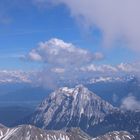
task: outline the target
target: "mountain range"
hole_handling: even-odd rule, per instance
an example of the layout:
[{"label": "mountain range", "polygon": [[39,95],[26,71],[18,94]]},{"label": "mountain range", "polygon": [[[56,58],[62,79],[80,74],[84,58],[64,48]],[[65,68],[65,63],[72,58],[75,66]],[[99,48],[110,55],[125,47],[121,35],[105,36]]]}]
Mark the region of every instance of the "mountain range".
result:
[{"label": "mountain range", "polygon": [[[73,81],[73,85],[69,84],[67,81],[63,83],[64,82],[60,81],[59,86],[60,87],[63,85],[70,87],[73,87],[78,84],[82,84],[88,88],[90,90],[95,93],[103,99],[107,101],[111,104],[118,107],[121,106],[123,100],[129,96],[133,96],[140,100],[140,93],[139,95],[140,89],[140,83],[139,79],[140,78],[135,75],[128,75],[124,76],[109,76],[91,77],[85,80],[85,79],[77,81]],[[38,84],[34,84],[35,80],[32,79],[35,79],[30,77],[32,76],[27,76],[26,73],[18,72],[12,72],[0,71],[0,77],[2,77],[2,81],[0,81],[0,103],[7,104],[15,102],[17,106],[18,102],[22,103],[29,102],[36,102],[36,105],[44,99],[48,94],[54,90],[46,88],[47,84],[46,87],[42,87],[42,86]],[[30,82],[26,82],[24,81],[25,77],[30,80]],[[8,79],[11,79],[10,82],[8,82]],[[13,78],[15,77],[13,76],[17,77],[19,78]]]},{"label": "mountain range", "polygon": [[21,140],[17,138],[20,138],[23,140],[35,140],[33,139],[40,140],[76,140],[116,140],[140,140],[140,113],[138,110],[134,111],[123,110],[120,108],[114,106],[97,95],[89,90],[89,89],[82,85],[78,85],[73,88],[64,87],[57,90],[48,95],[46,99],[44,99],[32,114],[18,122],[16,127],[12,128],[7,128],[1,125],[1,132],[0,132],[2,140]]},{"label": "mountain range", "polygon": [[65,129],[73,127],[77,127],[92,137],[97,137],[101,135],[105,135],[107,133],[115,131],[126,131],[133,135],[138,140],[139,140],[140,136],[139,134],[140,132],[140,112],[138,111],[130,111],[122,110],[121,108],[115,107],[92,92],[82,85],[79,85],[74,88],[70,88],[66,87],[60,88],[52,93],[38,106],[33,114],[25,119],[22,123],[35,125],[36,126],[45,130],[58,130]]}]

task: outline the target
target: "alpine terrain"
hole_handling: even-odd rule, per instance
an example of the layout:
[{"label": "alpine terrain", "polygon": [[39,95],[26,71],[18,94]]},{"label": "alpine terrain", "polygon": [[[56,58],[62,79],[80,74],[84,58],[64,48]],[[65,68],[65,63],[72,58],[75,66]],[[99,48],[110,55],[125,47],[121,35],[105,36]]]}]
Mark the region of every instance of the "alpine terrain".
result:
[{"label": "alpine terrain", "polygon": [[[130,111],[123,110],[119,108],[113,106],[92,92],[82,85],[79,85],[74,88],[70,88],[66,87],[60,88],[52,93],[38,106],[33,114],[19,122],[20,125],[13,128],[8,128],[1,125],[0,127],[1,131],[0,132],[2,140],[140,140],[140,113],[138,110],[134,112]],[[32,124],[30,125],[21,125],[23,124]]]},{"label": "alpine terrain", "polygon": [[109,132],[118,131],[127,131],[134,135],[138,140],[139,136],[140,128],[140,120],[139,122],[140,113],[138,112],[127,111],[120,109],[122,108],[117,108],[113,106],[109,103],[105,101],[82,85],[79,85],[74,88],[72,88],[64,87],[57,90],[52,93],[40,104],[32,115],[28,118],[24,122],[32,124],[40,128],[42,128],[46,130],[57,130],[74,127],[79,127],[79,128],[93,137],[99,136]]},{"label": "alpine terrain", "polygon": [[105,116],[111,112],[113,112],[117,110],[117,109],[107,102],[103,100],[95,94],[90,91],[85,87],[81,85],[79,85],[74,88],[69,89],[68,87],[61,88],[57,90],[48,96],[39,106],[34,113],[31,118],[31,122],[35,125],[44,129],[57,129],[55,130],[61,129],[67,127],[79,127],[86,132],[86,131],[94,126],[94,125],[99,123],[103,121]]},{"label": "alpine terrain", "polygon": [[22,125],[12,128],[8,128],[2,125],[0,125],[0,140],[110,140],[134,140],[134,136],[130,134],[127,132],[113,132],[100,137],[94,138],[92,138],[79,129],[78,128],[74,128],[68,129],[64,131],[65,130],[53,131],[45,131],[30,125]]}]

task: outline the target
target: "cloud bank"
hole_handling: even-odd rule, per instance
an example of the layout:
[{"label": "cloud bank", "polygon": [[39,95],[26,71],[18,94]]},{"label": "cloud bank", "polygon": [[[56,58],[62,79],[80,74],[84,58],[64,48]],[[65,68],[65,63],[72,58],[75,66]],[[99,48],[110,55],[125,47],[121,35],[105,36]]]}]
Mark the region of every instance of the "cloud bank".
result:
[{"label": "cloud bank", "polygon": [[115,1],[109,0],[52,0],[52,3],[55,5],[59,4],[63,4],[67,6],[71,12],[71,16],[75,18],[82,26],[82,28],[84,27],[90,30],[96,28],[97,28],[101,31],[103,39],[102,41],[104,46],[111,46],[114,42],[119,40],[126,44],[127,45],[132,49],[136,50],[140,50],[140,17],[139,15],[140,11],[139,4],[140,6],[140,1],[138,0],[113,0]]},{"label": "cloud bank", "polygon": [[17,0],[12,0],[14,1],[10,4],[9,5],[9,0],[4,0],[6,1],[1,2],[0,9],[0,23],[8,23],[12,20],[9,16],[11,12],[11,10],[17,8],[17,7],[22,9],[24,6],[27,7],[33,5],[38,7],[49,8],[55,5],[55,6],[61,4],[65,5],[70,11],[71,16],[74,17],[81,26],[86,29],[90,32],[97,28],[101,31],[102,37],[102,42],[104,46],[112,46],[115,42],[119,40],[125,44],[125,46],[129,46],[132,49],[136,50],[140,50],[140,17],[139,15],[140,11],[139,4],[140,6],[140,1],[138,0],[113,0],[115,1],[109,0],[57,0],[20,0],[20,2]]},{"label": "cloud bank", "polygon": [[132,96],[129,96],[125,98],[122,102],[121,108],[128,110],[134,111],[139,110],[140,110],[140,101],[137,100],[136,97]]},{"label": "cloud bank", "polygon": [[35,62],[41,63],[43,64],[43,68],[38,74],[38,78],[37,78],[40,83],[45,86],[46,85],[52,88],[57,87],[60,83],[66,85],[64,84],[71,83],[76,83],[76,82],[81,80],[85,80],[91,77],[100,76],[107,76],[136,73],[139,72],[139,65],[137,64],[130,64],[122,63],[118,65],[115,66],[107,64],[102,64],[98,65],[94,62],[99,61],[104,58],[103,54],[99,52],[92,52],[85,49],[76,47],[74,44],[66,42],[60,39],[54,38],[53,38],[49,40],[48,41],[39,43],[38,46],[33,49],[25,56],[26,60],[34,61]]}]

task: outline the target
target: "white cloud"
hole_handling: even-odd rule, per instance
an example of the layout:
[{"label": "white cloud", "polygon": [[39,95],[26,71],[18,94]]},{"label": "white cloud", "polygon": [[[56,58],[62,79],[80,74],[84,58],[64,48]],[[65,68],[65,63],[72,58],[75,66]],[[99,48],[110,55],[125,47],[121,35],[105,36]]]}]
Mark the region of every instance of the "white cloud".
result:
[{"label": "white cloud", "polygon": [[121,108],[128,110],[129,110],[133,111],[140,110],[140,101],[139,101],[133,96],[129,96],[125,98],[122,102]]},{"label": "white cloud", "polygon": [[102,59],[103,55],[100,53],[93,53],[84,49],[78,48],[73,45],[74,44],[63,42],[65,41],[55,38],[53,38],[48,41],[44,42],[41,42],[37,48],[32,50],[29,54],[28,57],[30,60],[37,61],[41,61],[45,63],[47,63],[51,65],[59,65],[66,66],[66,65],[70,67],[71,66],[76,66],[90,63],[94,61],[95,60]]},{"label": "white cloud", "polygon": [[115,41],[119,39],[121,39],[133,49],[139,49],[140,51],[140,17],[139,15],[140,11],[139,4],[140,6],[140,1],[138,0],[87,0],[52,0],[52,3],[57,4],[64,4],[69,8],[71,12],[71,16],[73,16],[79,22],[83,25],[82,28],[86,26],[90,31],[90,28],[98,27],[102,32],[103,34],[103,39],[104,45],[110,45]]},{"label": "white cloud", "polygon": [[139,72],[139,64],[137,63],[130,64],[124,63],[120,63],[117,67],[119,71],[128,72],[136,72],[134,73]]},{"label": "white cloud", "polygon": [[134,74],[139,71],[139,65],[135,63],[134,64],[130,64],[122,63],[118,65],[115,66],[107,64],[101,64],[99,65],[95,64],[95,60],[98,60],[103,59],[103,54],[99,52],[97,52],[93,53],[85,49],[79,48],[75,46],[71,43],[63,42],[65,41],[55,38],[54,38],[45,42],[41,42],[38,46],[30,51],[27,56],[24,56],[27,58],[32,61],[39,62],[43,64],[43,69],[38,75],[39,79],[38,81],[44,85],[50,85],[52,89],[53,87],[57,87],[58,83],[60,83],[66,81],[71,81],[73,84],[75,80],[76,81],[87,78],[97,76],[104,76],[104,75],[108,76],[112,75],[129,74],[129,73]]},{"label": "white cloud", "polygon": [[33,60],[31,61],[39,62],[44,64],[44,67],[42,71],[38,74],[40,83],[46,84],[47,85],[52,88],[53,88],[57,87],[58,83],[66,81],[75,81],[80,78],[81,78],[82,74],[81,76],[82,71],[79,71],[79,68],[85,65],[91,64],[92,63],[96,60],[104,59],[103,58],[103,54],[102,54],[99,52],[97,52],[93,53],[85,49],[79,48],[75,46],[71,43],[63,42],[65,41],[55,38],[49,40],[48,41],[39,43],[38,47],[35,48],[29,52],[27,56],[24,56],[29,60]]},{"label": "white cloud", "polygon": [[29,54],[29,58],[32,60],[37,61],[42,61],[42,57],[34,50],[32,50]]}]

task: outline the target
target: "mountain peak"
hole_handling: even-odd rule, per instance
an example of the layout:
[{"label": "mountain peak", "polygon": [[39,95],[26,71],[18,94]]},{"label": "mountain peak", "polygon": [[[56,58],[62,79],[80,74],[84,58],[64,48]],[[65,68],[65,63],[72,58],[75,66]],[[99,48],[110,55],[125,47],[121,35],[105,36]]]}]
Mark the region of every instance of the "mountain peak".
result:
[{"label": "mountain peak", "polygon": [[64,87],[60,88],[54,92],[55,93],[51,95],[55,96],[63,94],[67,96],[70,96],[76,98],[77,95],[84,95],[84,94],[88,96],[90,94],[94,94],[95,96],[95,94],[90,92],[88,89],[89,88],[87,88],[83,85],[78,85],[73,88]]},{"label": "mountain peak", "polygon": [[83,93],[87,93],[85,94],[89,93],[88,87],[87,89],[84,85],[78,85],[75,87],[75,91],[77,91],[77,92],[82,94]]},{"label": "mountain peak", "polygon": [[83,85],[79,85],[74,88],[63,87],[55,91],[46,98],[40,105],[36,110],[36,111],[32,117],[31,120],[34,124],[40,127],[48,129],[60,129],[66,127],[72,127],[79,126],[83,125],[83,121],[87,123],[84,124],[84,129],[86,129],[92,125],[98,124],[100,122],[104,120],[105,115],[116,109],[116,108],[107,102],[103,100],[95,94],[90,91],[85,87]]}]

